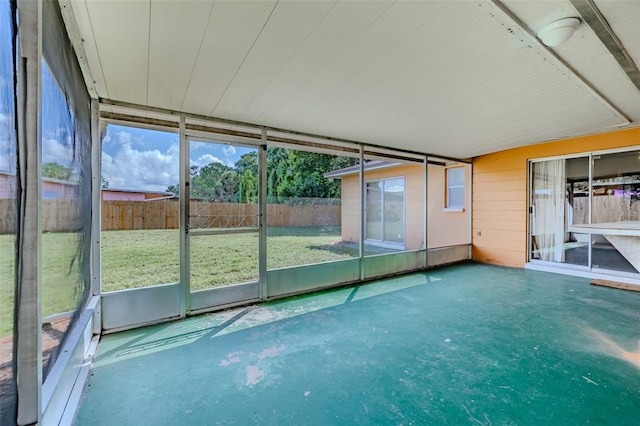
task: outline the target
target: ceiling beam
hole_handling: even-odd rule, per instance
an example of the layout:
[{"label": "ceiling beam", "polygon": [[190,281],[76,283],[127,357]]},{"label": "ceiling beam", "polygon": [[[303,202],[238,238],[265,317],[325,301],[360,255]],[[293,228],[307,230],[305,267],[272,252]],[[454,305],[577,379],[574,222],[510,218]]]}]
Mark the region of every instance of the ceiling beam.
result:
[{"label": "ceiling beam", "polygon": [[580,14],[584,23],[589,26],[618,63],[636,88],[640,91],[640,71],[621,41],[617,36],[605,18],[592,0],[569,0]]}]

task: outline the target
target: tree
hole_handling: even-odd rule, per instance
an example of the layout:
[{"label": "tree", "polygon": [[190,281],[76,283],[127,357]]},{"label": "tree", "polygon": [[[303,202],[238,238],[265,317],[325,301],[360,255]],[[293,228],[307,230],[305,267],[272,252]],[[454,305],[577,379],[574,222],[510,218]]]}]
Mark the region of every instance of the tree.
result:
[{"label": "tree", "polygon": [[[267,149],[267,191],[268,203],[283,202],[289,198],[301,199],[308,198],[340,198],[340,182],[330,180],[324,177],[325,173],[357,164],[358,158],[340,157],[324,154],[275,147]],[[254,203],[258,201],[259,177],[258,151],[252,151],[242,155],[232,167],[216,162],[200,167],[190,166],[190,189],[191,197],[201,198],[208,201]],[[179,185],[168,186],[167,191],[175,194],[179,194]]]},{"label": "tree", "polygon": [[239,159],[235,164],[235,171],[239,176],[243,176],[247,170],[250,170],[253,176],[258,176],[258,151],[252,151],[242,155]]},{"label": "tree", "polygon": [[258,196],[258,185],[257,178],[250,169],[246,169],[240,181],[238,195],[238,201],[242,203],[256,203]]},{"label": "tree", "polygon": [[109,188],[109,182],[103,175],[101,178],[101,187],[102,189],[106,189]]},{"label": "tree", "polygon": [[72,169],[66,167],[54,162],[50,162],[42,164],[42,176],[44,177],[61,180],[70,180],[74,173]]},{"label": "tree", "polygon": [[214,162],[200,168],[195,175],[191,176],[190,193],[191,197],[203,198],[208,201],[228,202],[233,201],[236,193],[237,183],[237,175],[234,170],[230,167],[221,163]]}]

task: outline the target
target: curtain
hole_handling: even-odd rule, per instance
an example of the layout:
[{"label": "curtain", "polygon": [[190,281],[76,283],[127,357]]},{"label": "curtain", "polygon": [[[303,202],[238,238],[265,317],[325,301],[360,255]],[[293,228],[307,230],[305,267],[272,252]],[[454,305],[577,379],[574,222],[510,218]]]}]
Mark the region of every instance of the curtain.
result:
[{"label": "curtain", "polygon": [[565,231],[565,207],[566,201],[565,178],[565,163],[563,159],[534,163],[533,176],[533,200],[534,216],[532,234],[534,238],[534,245],[541,260],[560,262],[564,262],[564,252],[563,247]]}]

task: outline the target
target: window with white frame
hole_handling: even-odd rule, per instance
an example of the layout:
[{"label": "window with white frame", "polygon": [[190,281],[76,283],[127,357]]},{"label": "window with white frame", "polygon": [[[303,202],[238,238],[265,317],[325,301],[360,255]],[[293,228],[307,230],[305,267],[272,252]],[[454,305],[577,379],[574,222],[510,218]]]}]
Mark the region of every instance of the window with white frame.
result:
[{"label": "window with white frame", "polygon": [[405,190],[406,186],[404,177],[398,177],[366,182],[366,240],[371,240],[394,245],[403,245],[405,241]]},{"label": "window with white frame", "polygon": [[453,211],[463,211],[465,204],[465,171],[464,167],[457,167],[446,169],[446,209]]}]

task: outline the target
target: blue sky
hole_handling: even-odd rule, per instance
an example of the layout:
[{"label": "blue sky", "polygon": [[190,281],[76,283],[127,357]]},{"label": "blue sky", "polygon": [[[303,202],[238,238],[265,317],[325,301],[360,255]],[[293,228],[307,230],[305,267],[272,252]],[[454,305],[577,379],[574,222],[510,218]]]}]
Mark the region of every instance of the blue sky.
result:
[{"label": "blue sky", "polygon": [[0,171],[4,171],[15,172],[15,136],[13,131],[14,127],[13,118],[14,114],[13,107],[14,98],[13,89],[13,76],[12,67],[13,65],[10,38],[11,40],[11,22],[8,6],[4,6],[0,12]]},{"label": "blue sky", "polygon": [[[165,190],[168,186],[178,184],[179,180],[179,134],[166,132],[114,125],[109,125],[102,146],[102,175],[109,183],[109,188],[126,189],[157,190]],[[190,165],[201,167],[214,162],[218,162],[231,166],[245,153],[252,150],[248,148],[213,143],[197,142],[190,142]]]}]

